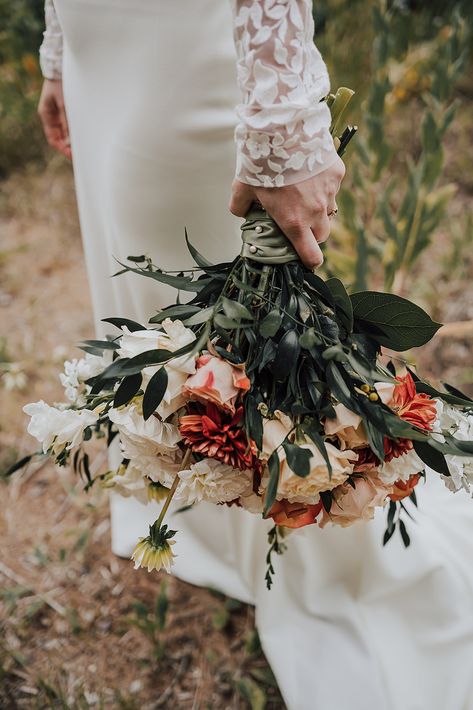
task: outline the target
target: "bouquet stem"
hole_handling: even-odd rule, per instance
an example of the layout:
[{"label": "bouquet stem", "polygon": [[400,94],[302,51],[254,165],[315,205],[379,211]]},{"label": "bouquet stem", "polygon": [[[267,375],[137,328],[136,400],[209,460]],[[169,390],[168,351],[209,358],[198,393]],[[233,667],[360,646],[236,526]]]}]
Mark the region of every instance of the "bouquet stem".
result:
[{"label": "bouquet stem", "polygon": [[[172,499],[177,489],[179,481],[179,474],[176,474],[175,478],[164,503],[163,507],[157,520],[155,524],[158,530],[162,523],[166,513],[168,509]],[[188,448],[185,453],[182,463],[183,470],[187,465],[189,460],[192,453],[191,449]]]}]

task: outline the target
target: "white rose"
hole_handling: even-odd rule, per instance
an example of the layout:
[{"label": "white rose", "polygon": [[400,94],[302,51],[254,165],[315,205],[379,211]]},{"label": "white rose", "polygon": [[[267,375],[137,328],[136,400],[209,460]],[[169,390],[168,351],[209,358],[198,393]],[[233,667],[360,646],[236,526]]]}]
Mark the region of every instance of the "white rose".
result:
[{"label": "white rose", "polygon": [[78,411],[69,409],[62,410],[50,406],[42,400],[34,403],[30,403],[23,407],[23,411],[31,417],[28,427],[28,432],[42,444],[44,453],[51,451],[57,456],[65,448],[70,451],[81,443],[86,427],[94,425],[98,419],[98,415],[90,410],[84,409]]},{"label": "white rose", "polygon": [[[124,333],[120,340],[120,347],[117,352],[120,357],[133,357],[149,350],[158,349],[164,349],[173,352],[194,341],[196,336],[191,329],[187,328],[178,320],[165,319],[162,324],[163,330],[154,330],[150,329],[131,332],[125,327],[123,329]],[[182,393],[183,388],[188,376],[195,373],[195,355],[184,355],[168,362],[165,366],[168,376],[168,385],[162,401],[156,410],[164,420],[186,403],[186,399]],[[142,372],[143,389],[160,366],[146,367]]]},{"label": "white rose", "polygon": [[[473,438],[473,415],[465,412],[458,408],[446,404],[438,399],[436,403],[437,409],[437,419],[434,428],[436,430],[440,429],[461,441],[471,441]],[[444,456],[451,476],[441,476],[449,490],[456,492],[463,489],[470,493],[470,486],[473,485],[473,458],[470,456],[461,456],[448,454]],[[431,435],[439,441],[443,442],[444,438],[443,434],[435,433]]]},{"label": "white rose", "polygon": [[145,421],[141,411],[135,403],[118,409],[111,408],[108,414],[109,418],[116,426],[118,430],[123,454],[125,458],[131,459],[140,455],[152,456],[161,453],[166,453],[174,449],[181,438],[178,428],[173,424],[165,422],[154,416]]},{"label": "white rose", "polygon": [[399,480],[407,482],[411,475],[419,473],[425,469],[425,465],[413,449],[390,461],[382,464],[378,471],[378,477],[386,484],[391,484]]}]

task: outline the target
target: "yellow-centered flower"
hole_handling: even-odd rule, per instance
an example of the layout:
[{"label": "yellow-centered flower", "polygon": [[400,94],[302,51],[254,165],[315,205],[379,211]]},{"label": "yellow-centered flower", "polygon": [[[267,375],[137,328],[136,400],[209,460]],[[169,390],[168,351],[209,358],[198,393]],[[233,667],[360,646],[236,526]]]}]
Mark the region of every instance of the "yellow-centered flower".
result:
[{"label": "yellow-centered flower", "polygon": [[159,571],[164,568],[169,574],[175,556],[172,550],[175,540],[170,539],[176,532],[168,529],[166,524],[159,528],[155,522],[150,528],[150,534],[144,538],[140,538],[132,554],[131,558],[134,562],[135,569],[142,567],[147,569],[149,573],[153,570]]}]

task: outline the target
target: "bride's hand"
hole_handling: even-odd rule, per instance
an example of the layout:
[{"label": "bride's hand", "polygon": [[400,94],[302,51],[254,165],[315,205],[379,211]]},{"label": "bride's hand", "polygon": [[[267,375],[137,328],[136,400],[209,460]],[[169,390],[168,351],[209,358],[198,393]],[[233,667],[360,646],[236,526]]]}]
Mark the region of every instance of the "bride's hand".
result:
[{"label": "bride's hand", "polygon": [[291,242],[305,265],[311,269],[323,264],[323,255],[319,245],[330,236],[330,214],[336,210],[335,198],[345,174],[345,165],[339,157],[329,168],[315,176],[298,183],[282,187],[256,187],[234,180],[229,208],[232,214],[241,217],[245,216],[252,202],[258,200]]},{"label": "bride's hand", "polygon": [[69,137],[69,132],[63,97],[62,81],[45,79],[43,84],[38,107],[38,111],[46,138],[49,144],[59,152],[69,159],[72,159]]}]

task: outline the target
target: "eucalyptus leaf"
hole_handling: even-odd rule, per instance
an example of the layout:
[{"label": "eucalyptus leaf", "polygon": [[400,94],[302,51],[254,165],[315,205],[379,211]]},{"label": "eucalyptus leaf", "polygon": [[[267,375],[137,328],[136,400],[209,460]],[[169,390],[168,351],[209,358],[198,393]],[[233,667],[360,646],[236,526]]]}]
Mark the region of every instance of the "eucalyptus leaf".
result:
[{"label": "eucalyptus leaf", "polygon": [[299,337],[295,329],[289,329],[283,336],[279,342],[275,359],[272,366],[272,371],[275,378],[280,381],[284,380],[292,369],[296,366],[299,357],[300,351]]},{"label": "eucalyptus leaf", "polygon": [[224,313],[230,318],[239,319],[243,318],[249,320],[254,320],[253,314],[249,311],[247,307],[242,304],[237,302],[223,296],[222,301]]},{"label": "eucalyptus leaf", "polygon": [[192,257],[197,265],[203,267],[210,267],[214,265],[198,252],[198,251],[191,243],[188,237],[187,228],[185,228],[185,238],[188,249]]},{"label": "eucalyptus leaf", "polygon": [[450,472],[444,455],[440,452],[432,447],[428,442],[414,441],[414,448],[420,459],[428,466],[437,472],[450,477]]},{"label": "eucalyptus leaf", "polygon": [[265,338],[269,338],[275,336],[279,329],[282,321],[282,313],[277,309],[273,309],[263,318],[259,324],[259,333],[261,337]]},{"label": "eucalyptus leaf", "polygon": [[143,399],[143,417],[145,421],[154,413],[161,402],[167,389],[168,381],[168,374],[165,367],[161,367],[151,378],[146,388]]},{"label": "eucalyptus leaf", "polygon": [[202,310],[200,306],[187,304],[177,304],[179,305],[174,305],[161,311],[150,319],[148,323],[162,323],[165,319],[169,318],[173,319],[177,318],[183,320]]},{"label": "eucalyptus leaf", "polygon": [[332,295],[337,314],[348,333],[351,333],[353,329],[354,319],[352,303],[348,294],[342,282],[336,278],[331,278],[326,281],[326,284]]},{"label": "eucalyptus leaf", "polygon": [[313,419],[306,418],[301,425],[304,432],[316,446],[323,457],[327,465],[328,474],[330,480],[332,475],[332,467],[325,444],[324,440],[319,431],[319,425],[317,421]]},{"label": "eucalyptus leaf", "polygon": [[117,408],[126,404],[137,394],[141,387],[142,377],[141,373],[136,373],[123,378],[115,393],[113,404],[114,407]]},{"label": "eucalyptus leaf", "polygon": [[265,495],[264,506],[264,516],[267,516],[275,501],[279,482],[280,470],[279,456],[276,450],[272,452],[272,453],[268,461],[269,476],[269,480]]},{"label": "eucalyptus leaf", "polygon": [[304,478],[308,476],[310,472],[310,461],[312,454],[310,450],[293,443],[291,443],[286,440],[282,443],[286,456],[288,465],[295,475]]},{"label": "eucalyptus leaf", "polygon": [[135,332],[141,330],[145,330],[144,326],[137,322],[126,318],[121,318],[115,317],[113,318],[108,318],[102,319],[102,323],[103,322],[109,323],[121,329],[126,326],[130,332]]}]

